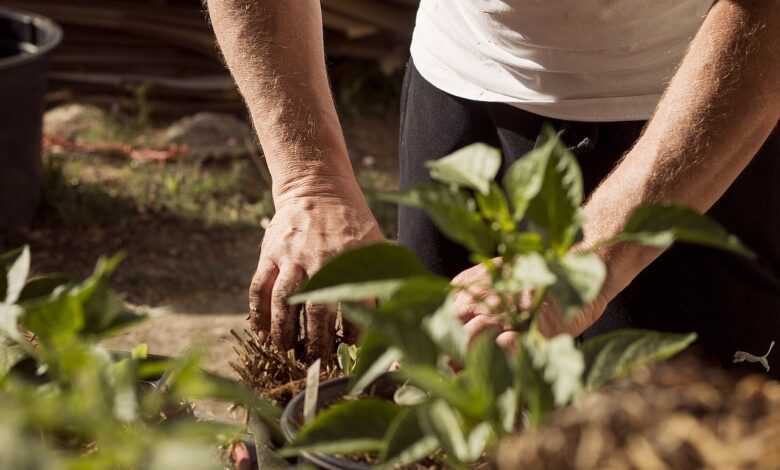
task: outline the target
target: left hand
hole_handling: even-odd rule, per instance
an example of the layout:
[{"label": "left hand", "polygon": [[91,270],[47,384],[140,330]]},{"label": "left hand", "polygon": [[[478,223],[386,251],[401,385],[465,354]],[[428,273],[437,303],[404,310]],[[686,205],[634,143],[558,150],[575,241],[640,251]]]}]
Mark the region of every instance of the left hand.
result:
[{"label": "left hand", "polygon": [[[463,323],[470,340],[474,339],[484,332],[492,330],[498,333],[496,341],[501,347],[512,349],[520,333],[510,329],[500,314],[501,297],[491,289],[491,275],[485,266],[480,264],[463,271],[452,280],[452,284],[460,288],[454,299],[456,315]],[[542,305],[538,325],[540,331],[544,336],[549,338],[566,333],[577,337],[594,323],[602,314],[608,302],[600,294],[595,301],[586,307],[572,320],[565,322],[554,303],[548,299]],[[520,302],[525,306],[530,305],[532,293],[528,292],[521,296]],[[502,259],[496,258],[493,263],[499,264]]]}]

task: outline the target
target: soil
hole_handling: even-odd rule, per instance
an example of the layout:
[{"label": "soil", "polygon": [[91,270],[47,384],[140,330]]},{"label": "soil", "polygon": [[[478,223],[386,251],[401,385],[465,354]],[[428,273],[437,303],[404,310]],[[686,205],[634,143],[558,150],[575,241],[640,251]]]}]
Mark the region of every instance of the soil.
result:
[{"label": "soil", "polygon": [[630,379],[620,381],[584,398],[581,403],[557,413],[547,425],[536,431],[527,431],[504,443],[499,452],[500,469],[689,469],[700,468],[723,469],[759,469],[780,468],[780,384],[764,375],[745,375],[757,369],[748,366],[728,371],[704,361],[694,350],[665,363],[636,371]]}]

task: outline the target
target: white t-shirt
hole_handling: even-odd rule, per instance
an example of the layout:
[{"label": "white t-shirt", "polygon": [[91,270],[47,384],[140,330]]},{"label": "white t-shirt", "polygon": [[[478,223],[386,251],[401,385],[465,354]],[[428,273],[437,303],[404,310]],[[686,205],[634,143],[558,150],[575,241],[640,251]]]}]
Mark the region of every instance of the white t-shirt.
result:
[{"label": "white t-shirt", "polygon": [[421,0],[411,51],[414,62],[421,75],[438,88],[453,95],[477,101],[504,102],[547,117],[580,121],[620,121],[649,119],[669,81],[715,0]]}]

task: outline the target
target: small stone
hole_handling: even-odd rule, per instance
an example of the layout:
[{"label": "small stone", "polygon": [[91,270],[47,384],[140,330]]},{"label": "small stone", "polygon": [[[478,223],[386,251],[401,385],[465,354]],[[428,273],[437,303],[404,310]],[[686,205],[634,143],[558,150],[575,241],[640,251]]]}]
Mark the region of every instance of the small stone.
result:
[{"label": "small stone", "polygon": [[254,132],[250,126],[231,115],[225,114],[203,112],[176,121],[163,132],[159,143],[161,147],[183,146],[188,149],[189,155],[199,158],[213,158],[217,159],[234,158],[259,154]]},{"label": "small stone", "polygon": [[71,141],[74,141],[99,128],[105,124],[107,117],[106,113],[101,109],[93,105],[73,104],[68,104],[56,107],[48,111],[44,115],[44,125],[43,130],[45,135]]}]

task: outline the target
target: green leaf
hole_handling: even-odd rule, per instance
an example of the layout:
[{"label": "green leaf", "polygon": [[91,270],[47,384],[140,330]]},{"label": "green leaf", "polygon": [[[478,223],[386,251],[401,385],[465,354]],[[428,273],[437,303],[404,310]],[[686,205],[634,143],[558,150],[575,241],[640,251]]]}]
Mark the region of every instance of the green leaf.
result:
[{"label": "green leaf", "polygon": [[355,284],[347,284],[315,290],[295,295],[288,300],[291,305],[302,304],[307,302],[316,303],[328,303],[358,301],[370,299],[381,299],[389,297],[397,291],[404,283],[405,279],[392,279],[388,280],[371,281]]},{"label": "green leaf", "polygon": [[135,346],[131,351],[131,358],[141,360],[147,359],[148,355],[148,344],[144,343]]},{"label": "green leaf", "polygon": [[494,333],[485,333],[476,338],[467,355],[463,373],[467,379],[475,401],[484,403],[487,410],[494,416],[498,416],[497,401],[499,396],[512,386],[513,373],[506,354],[496,343]]},{"label": "green leaf", "polygon": [[498,397],[497,404],[501,425],[501,429],[508,433],[514,431],[517,419],[518,405],[517,392],[515,388],[508,389]]},{"label": "green leaf", "polygon": [[387,312],[382,310],[370,311],[355,305],[346,305],[342,307],[346,316],[354,323],[365,329],[367,328],[381,334],[387,343],[403,352],[403,357],[406,362],[422,364],[435,364],[438,358],[436,346],[431,339],[421,327],[421,320],[428,311],[402,310]]},{"label": "green leaf", "polygon": [[353,376],[353,384],[350,390],[350,396],[355,397],[359,395],[378,378],[388,372],[391,366],[403,358],[402,352],[396,348],[391,348],[386,350],[373,362],[365,362],[367,368],[358,375]]},{"label": "green leaf", "polygon": [[35,334],[39,341],[49,345],[75,336],[84,327],[84,318],[83,301],[73,289],[57,288],[50,297],[34,302],[27,306],[20,320],[25,328]]},{"label": "green leaf", "polygon": [[626,375],[634,368],[641,365],[663,360],[672,356],[683,350],[696,340],[696,334],[671,334],[652,331],[638,330],[620,330],[593,338],[584,342],[581,347],[586,362],[585,384],[587,388],[593,390],[616,378]]},{"label": "green leaf", "polygon": [[393,400],[397,405],[409,407],[419,405],[427,401],[429,397],[425,391],[409,384],[404,384],[397,389],[393,396]]},{"label": "green leaf", "polygon": [[469,454],[469,461],[478,461],[485,452],[488,446],[496,440],[496,435],[490,423],[486,422],[483,422],[479,424],[469,433],[467,442]]},{"label": "green leaf", "polygon": [[364,329],[359,342],[360,354],[352,371],[350,382],[350,396],[357,396],[361,394],[363,390],[381,375],[386,372],[393,363],[401,358],[401,352],[392,347],[390,340],[384,335],[372,329]]},{"label": "green leaf", "polygon": [[436,400],[424,408],[428,412],[424,414],[423,425],[427,433],[435,435],[441,446],[450,456],[455,458],[461,462],[468,462],[472,461],[471,456],[461,420],[453,408],[445,400]]},{"label": "green leaf", "polygon": [[552,139],[547,141],[516,161],[508,170],[503,180],[503,184],[513,208],[513,216],[516,221],[522,220],[525,216],[530,203],[539,193],[543,184],[547,167],[555,145]]},{"label": "green leaf", "polygon": [[4,335],[16,342],[20,342],[24,341],[18,327],[19,317],[23,314],[23,310],[19,306],[0,303],[0,334],[0,339],[2,339]]},{"label": "green leaf", "polygon": [[543,371],[544,381],[551,385],[555,404],[561,406],[568,404],[582,388],[582,379],[585,366],[582,352],[576,348],[573,337],[564,333],[548,340],[539,336],[525,340],[529,342],[528,349],[534,368]]},{"label": "green leaf", "polygon": [[417,407],[402,410],[388,429],[385,437],[386,447],[380,459],[386,463],[379,468],[396,468],[409,465],[425,458],[437,450],[439,446],[438,440],[433,436],[426,434],[421,424],[420,415],[423,410]]},{"label": "green leaf", "polygon": [[23,348],[18,344],[13,343],[10,339],[0,336],[0,383],[14,367],[17,364],[22,360],[27,357],[27,354]]},{"label": "green leaf", "polygon": [[416,386],[424,390],[433,397],[440,398],[447,402],[468,417],[480,420],[484,418],[485,407],[484,403],[480,403],[474,400],[469,390],[464,387],[461,383],[446,376],[433,367],[429,366],[422,366],[405,364],[398,372],[411,383]]},{"label": "green leaf", "polygon": [[501,154],[499,150],[484,144],[476,143],[463,148],[450,155],[437,160],[427,162],[426,165],[430,170],[431,177],[438,181],[472,189],[486,195],[488,194],[490,184],[495,178],[501,164]]},{"label": "green leaf", "polygon": [[599,256],[593,253],[578,253],[570,252],[550,265],[557,279],[550,289],[551,293],[561,310],[564,320],[570,320],[575,316],[587,305],[595,300],[600,292],[607,275],[607,268]]},{"label": "green leaf", "polygon": [[557,278],[548,266],[547,261],[538,253],[529,253],[524,255],[518,255],[511,261],[510,276],[498,282],[496,287],[501,291],[515,293],[530,289],[544,288],[554,284]]},{"label": "green leaf", "polygon": [[382,302],[376,310],[371,311],[362,306],[351,304],[343,304],[343,312],[352,322],[358,325],[365,331],[371,331],[381,335],[388,344],[397,348],[403,352],[404,361],[422,364],[435,364],[438,358],[437,349],[431,338],[422,326],[423,320],[433,312],[440,308],[451,288],[447,278],[426,277],[407,279],[390,298]]},{"label": "green leaf", "polygon": [[464,192],[439,185],[437,186],[426,186],[399,193],[384,194],[379,197],[383,200],[425,210],[439,230],[450,239],[466,247],[471,251],[483,256],[489,257],[494,255],[497,243],[493,232],[477,210],[474,199],[469,196]]},{"label": "green leaf", "polygon": [[138,418],[139,410],[139,404],[137,394],[137,362],[131,359],[126,359],[112,364],[111,369],[112,383],[114,391],[113,402],[113,414],[116,419],[125,423],[130,423],[134,421]]},{"label": "green leaf", "polygon": [[302,427],[290,445],[281,451],[283,456],[292,456],[304,451],[346,454],[365,452],[383,451],[385,447],[384,435],[401,410],[398,406],[386,400],[368,398],[364,399],[340,402],[319,413],[315,419]]},{"label": "green leaf", "polygon": [[675,205],[647,205],[636,209],[630,218],[622,234],[618,236],[618,241],[632,242],[664,249],[679,241],[699,244],[722,249],[751,257],[756,255],[743,245],[735,236],[731,235],[719,224],[711,218],[686,207]]},{"label": "green leaf", "polygon": [[424,276],[430,273],[409,249],[399,245],[390,243],[378,243],[348,250],[332,258],[313,276],[299,289],[300,293],[313,291],[345,284],[358,284],[366,282],[401,279],[414,276]]},{"label": "green leaf", "polygon": [[73,292],[83,304],[84,318],[84,324],[83,333],[102,337],[107,335],[107,332],[113,332],[118,327],[118,323],[133,322],[136,318],[140,321],[140,316],[124,310],[124,303],[120,296],[110,289],[109,283],[110,278],[124,258],[124,254],[120,253],[108,258],[100,258],[92,275],[80,285],[74,288]]},{"label": "green leaf", "polygon": [[339,368],[346,374],[351,374],[356,361],[358,348],[354,345],[350,345],[346,343],[340,343],[337,349],[337,359]]},{"label": "green leaf", "polygon": [[454,310],[454,296],[449,296],[443,305],[431,315],[423,320],[423,327],[433,341],[442,352],[448,354],[451,358],[459,363],[463,363],[465,358],[468,341],[468,336],[461,321],[459,321]]},{"label": "green leaf", "polygon": [[517,343],[515,375],[517,387],[516,391],[518,404],[517,408],[527,408],[529,422],[533,426],[537,427],[542,424],[547,416],[554,408],[554,399],[552,388],[544,378],[544,368],[535,366],[531,349],[528,345],[527,336]]},{"label": "green leaf", "polygon": [[502,237],[502,244],[500,247],[500,254],[506,258],[510,258],[516,255],[544,251],[544,244],[541,235],[535,232],[516,232],[507,234]]},{"label": "green leaf", "polygon": [[304,395],[304,421],[307,422],[311,421],[315,416],[317,411],[318,405],[320,379],[321,359],[317,359],[307,370],[306,379],[306,383]]},{"label": "green leaf", "polygon": [[553,147],[545,169],[544,178],[541,188],[536,196],[529,202],[527,215],[529,219],[539,230],[543,230],[551,247],[559,253],[564,253],[570,248],[580,227],[580,207],[583,201],[583,187],[582,176],[576,159],[551,128],[545,128],[544,132],[547,142],[542,148],[553,142]]},{"label": "green leaf", "polygon": [[54,289],[49,296],[36,298],[25,302],[25,313],[22,319],[23,325],[38,336],[43,342],[59,341],[78,335],[90,335],[99,338],[104,337],[127,325],[140,321],[143,317],[124,310],[122,300],[108,286],[110,276],[124,257],[120,254],[109,258],[100,258],[92,275],[80,284],[63,286]]},{"label": "green leaf", "polygon": [[492,182],[489,187],[489,191],[486,195],[478,192],[475,195],[478,207],[483,217],[493,222],[493,226],[494,230],[499,230],[505,233],[512,233],[515,229],[515,221],[512,216],[506,196],[498,184]]},{"label": "green leaf", "polygon": [[297,294],[290,299],[290,303],[297,304],[309,301],[318,302],[355,301],[371,298],[385,298],[398,290],[405,280],[412,277],[423,277],[432,276],[411,251],[399,245],[387,243],[381,243],[349,250],[331,259],[314,276],[301,286]]},{"label": "green leaf", "polygon": [[5,304],[15,304],[19,298],[29,274],[30,268],[30,254],[29,247],[25,246],[18,257],[11,266],[7,273],[5,300]]},{"label": "green leaf", "polygon": [[8,272],[13,264],[21,256],[24,246],[10,251],[0,253],[0,302],[4,301],[7,291],[7,278]]},{"label": "green leaf", "polygon": [[384,316],[394,316],[409,326],[419,326],[423,319],[439,309],[446,300],[452,288],[449,279],[437,276],[427,276],[407,279],[391,297],[379,304],[378,312]]}]

